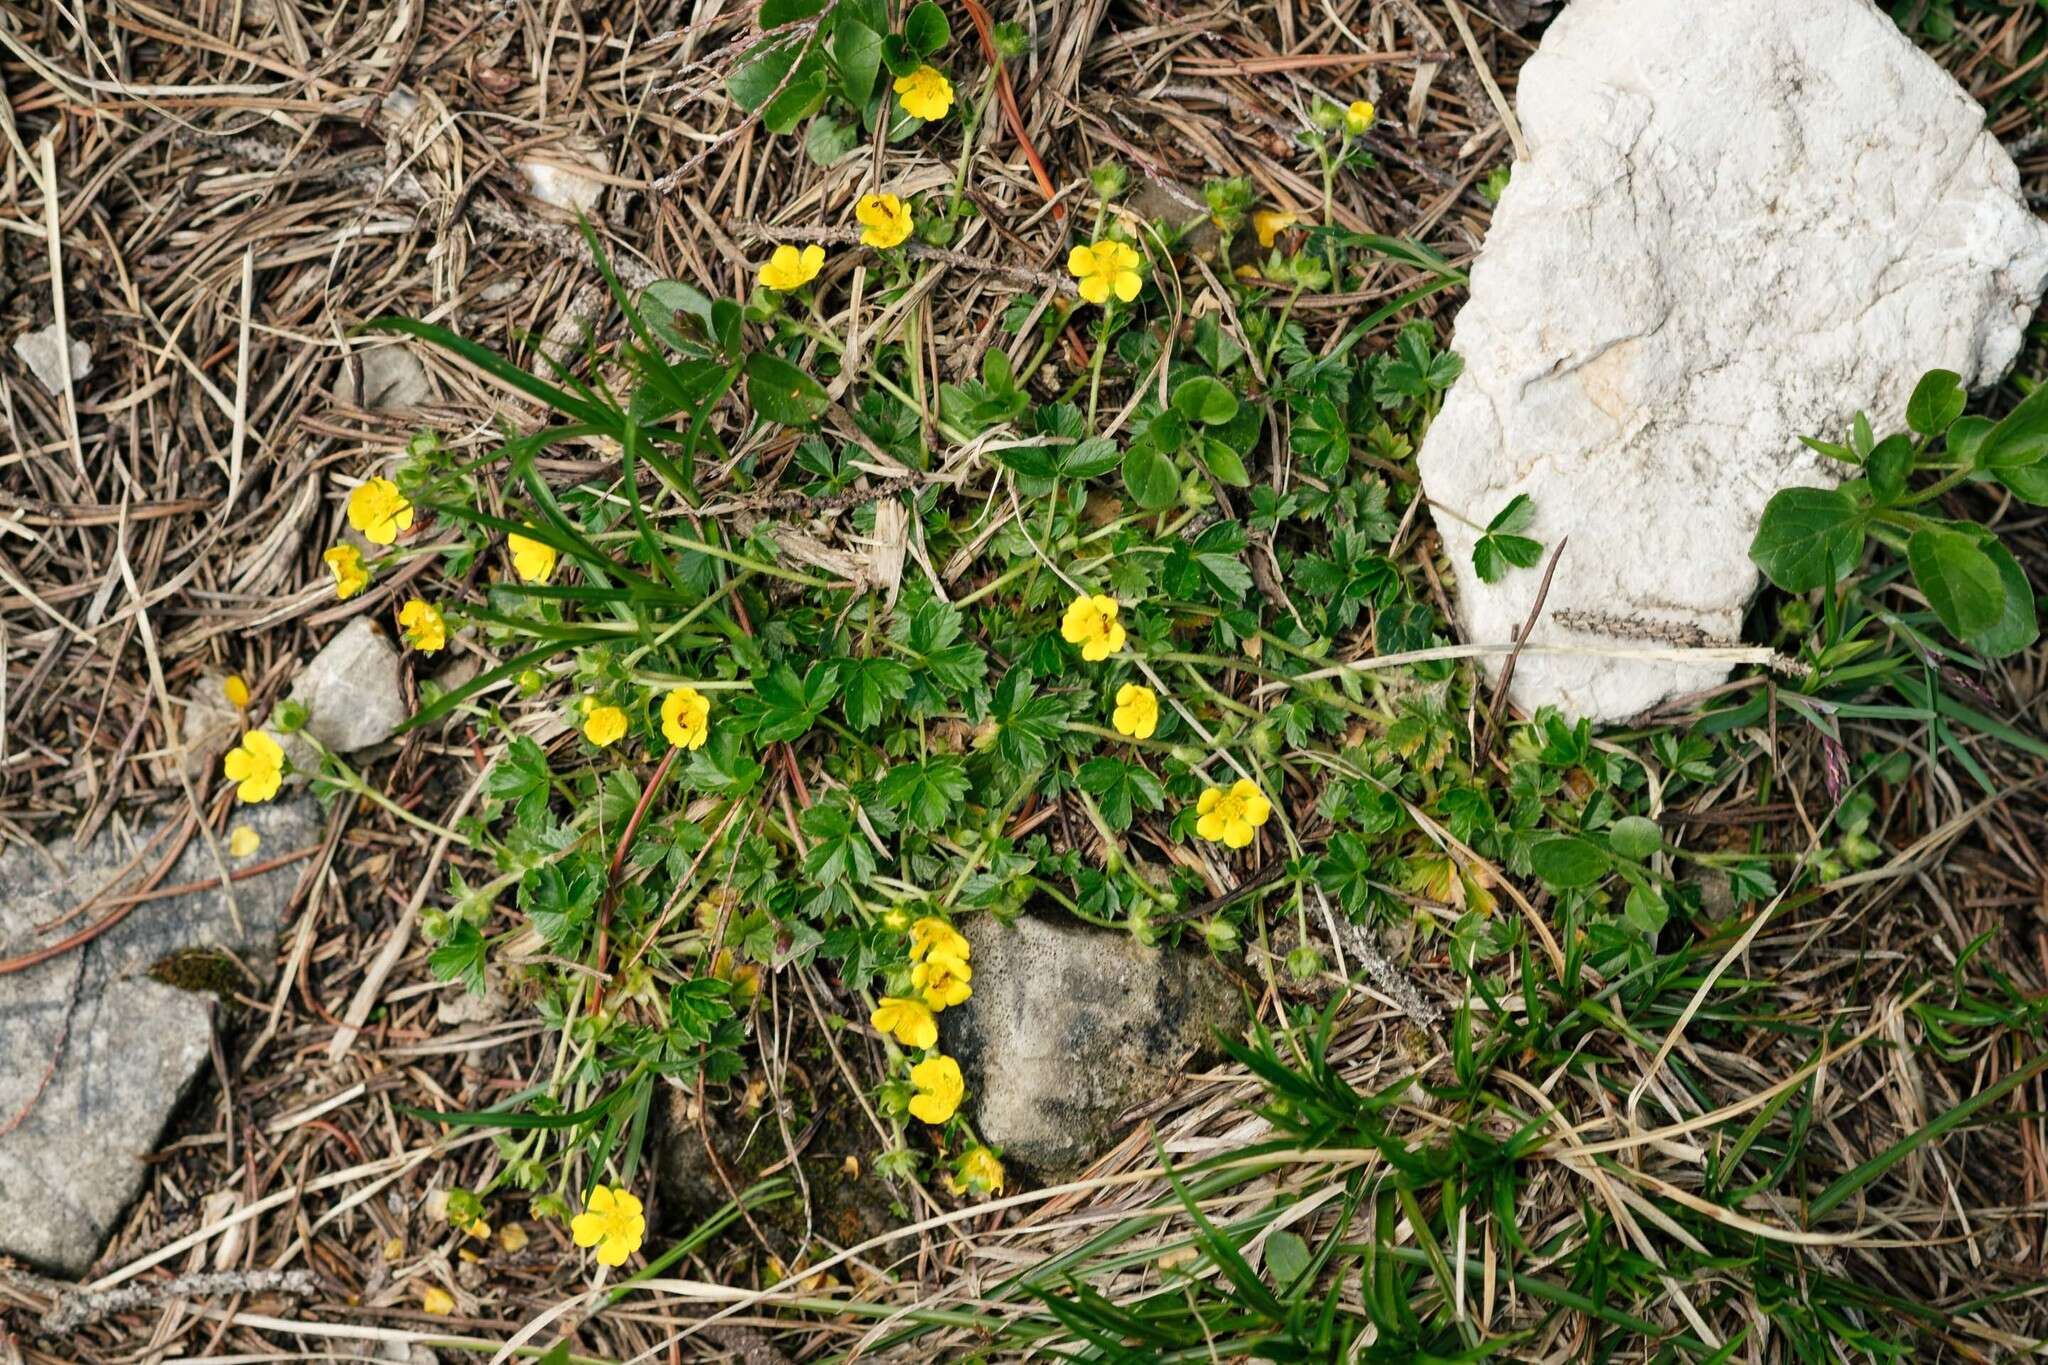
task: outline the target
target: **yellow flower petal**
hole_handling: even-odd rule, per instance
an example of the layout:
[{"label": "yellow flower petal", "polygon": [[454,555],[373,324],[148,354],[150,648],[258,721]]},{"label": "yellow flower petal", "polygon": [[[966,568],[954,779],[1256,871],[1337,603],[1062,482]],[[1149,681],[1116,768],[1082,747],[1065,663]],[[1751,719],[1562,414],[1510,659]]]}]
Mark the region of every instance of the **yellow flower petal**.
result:
[{"label": "yellow flower petal", "polygon": [[907,75],[896,79],[892,87],[906,112],[919,119],[934,120],[945,117],[955,99],[952,83],[935,68],[926,63]]},{"label": "yellow flower petal", "polygon": [[445,1316],[452,1314],[456,1306],[454,1298],[447,1290],[435,1285],[426,1285],[422,1291],[422,1310],[430,1315]]},{"label": "yellow flower petal", "polygon": [[862,197],[856,204],[855,216],[863,226],[861,241],[868,246],[883,249],[895,247],[908,238],[913,228],[912,216],[909,207],[895,194],[872,194]]},{"label": "yellow flower petal", "polygon": [[671,690],[664,698],[660,708],[663,734],[672,746],[693,751],[702,747],[708,735],[709,700],[694,688],[686,686]]},{"label": "yellow flower petal", "polygon": [[398,620],[410,645],[421,652],[431,654],[444,648],[447,641],[447,631],[445,619],[439,609],[420,599],[414,598],[405,603],[400,612]]},{"label": "yellow flower petal", "polygon": [[911,1114],[922,1122],[933,1125],[944,1124],[957,1110],[965,1094],[964,1080],[958,1063],[949,1056],[939,1055],[918,1063],[911,1068],[910,1079],[918,1093],[909,1101],[908,1107]]},{"label": "yellow flower petal", "polygon": [[334,574],[337,600],[347,600],[363,591],[370,583],[370,575],[359,550],[353,545],[341,544],[324,551],[323,560]]},{"label": "yellow flower petal", "polygon": [[507,543],[515,572],[522,581],[534,584],[544,584],[548,582],[558,563],[558,552],[553,546],[516,534],[508,534]]},{"label": "yellow flower petal", "polygon": [[628,727],[628,718],[620,707],[604,705],[591,708],[586,717],[583,729],[586,738],[597,747],[607,747],[624,736]]},{"label": "yellow flower petal", "polygon": [[255,854],[261,846],[261,836],[249,825],[237,825],[230,832],[228,843],[228,850],[231,856],[237,859],[245,859]]},{"label": "yellow flower petal", "polygon": [[1345,113],[1345,127],[1348,133],[1354,136],[1362,134],[1371,128],[1376,118],[1376,110],[1374,104],[1367,100],[1357,100],[1350,103]]},{"label": "yellow flower petal", "polygon": [[394,543],[398,535],[412,526],[414,513],[411,503],[402,495],[394,482],[383,477],[372,477],[351,491],[347,506],[347,514],[351,526],[374,544],[387,545]]},{"label": "yellow flower petal", "polygon": [[250,692],[246,681],[238,674],[230,674],[223,681],[223,692],[229,703],[239,709],[246,709],[250,700]]}]

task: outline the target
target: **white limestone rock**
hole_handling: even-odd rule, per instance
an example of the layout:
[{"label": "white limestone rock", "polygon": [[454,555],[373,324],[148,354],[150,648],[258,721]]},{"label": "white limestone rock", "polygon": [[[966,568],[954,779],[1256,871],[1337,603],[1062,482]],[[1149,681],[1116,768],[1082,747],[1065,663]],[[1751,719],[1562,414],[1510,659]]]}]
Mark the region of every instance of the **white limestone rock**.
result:
[{"label": "white limestone rock", "polygon": [[[20,335],[13,342],[13,351],[47,391],[53,394],[61,394],[65,387],[65,377],[61,359],[64,337],[55,321],[41,329]],[[76,384],[89,376],[92,370],[93,353],[90,344],[73,338],[69,343],[69,373],[72,383]]]},{"label": "white limestone rock", "polygon": [[[333,753],[348,755],[386,741],[410,715],[402,685],[400,652],[368,616],[352,618],[312,659],[294,681],[289,696],[307,708],[306,731]],[[295,769],[303,773],[317,770],[317,754],[297,734],[282,736],[282,742]]]},{"label": "white limestone rock", "polygon": [[[272,978],[278,936],[302,863],[288,863],[233,883],[232,900],[218,888],[187,892],[144,904],[87,943],[0,979],[0,1206],[0,1252],[68,1276],[83,1275],[144,1183],[144,1157],[158,1144],[168,1121],[208,1064],[217,1001],[197,985],[218,973],[222,987],[262,996]],[[164,828],[158,825],[128,835],[105,829],[81,850],[62,837],[40,848],[18,845],[0,851],[0,957],[30,952],[107,913],[106,899],[134,886],[162,853],[144,854]],[[319,841],[323,816],[312,798],[238,808],[233,821],[256,829],[264,860],[307,849]],[[216,881],[219,869],[204,841],[194,837],[161,881],[165,887]],[[92,902],[75,924],[66,916]]]},{"label": "white limestone rock", "polygon": [[[1525,620],[1541,580],[1540,566],[1485,585],[1471,566],[1477,530],[1520,493],[1529,493],[1546,553],[1569,537],[1532,641],[1629,648],[1627,620],[1683,638],[1733,640],[1758,579],[1746,551],[1768,497],[1788,484],[1837,482],[1838,468],[1800,446],[1799,435],[1839,435],[1859,408],[1882,430],[1897,426],[1918,376],[1938,366],[1986,384],[2011,364],[2048,276],[2048,229],[2025,208],[2013,163],[1984,127],[1983,110],[1867,0],[1574,0],[1521,72],[1517,107],[1529,147],[1499,205],[1453,340],[1466,365],[1418,455],[1427,495],[1457,514],[1436,520],[1457,576],[1463,628],[1474,643],[1507,643]],[[1519,659],[1511,688],[1516,703],[1612,721],[1721,680],[1725,668],[1536,654]]]}]

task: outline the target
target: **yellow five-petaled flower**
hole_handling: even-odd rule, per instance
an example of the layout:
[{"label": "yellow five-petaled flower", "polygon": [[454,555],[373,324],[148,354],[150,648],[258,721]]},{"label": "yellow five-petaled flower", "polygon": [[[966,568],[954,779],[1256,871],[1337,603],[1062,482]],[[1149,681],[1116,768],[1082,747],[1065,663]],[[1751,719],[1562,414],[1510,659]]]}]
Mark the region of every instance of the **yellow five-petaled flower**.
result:
[{"label": "yellow five-petaled flower", "polygon": [[225,776],[237,784],[237,796],[242,803],[257,803],[269,800],[275,796],[281,784],[285,760],[284,752],[276,740],[261,730],[252,730],[245,733],[240,744],[225,755],[223,769]]},{"label": "yellow five-petaled flower", "polygon": [[1106,239],[1084,246],[1076,246],[1069,252],[1068,269],[1078,282],[1078,291],[1085,301],[1098,305],[1106,304],[1112,293],[1120,300],[1129,302],[1139,294],[1143,281],[1138,269],[1142,259],[1136,249],[1126,243]]},{"label": "yellow five-petaled flower", "polygon": [[952,83],[940,72],[928,63],[893,81],[893,89],[906,112],[919,119],[935,120],[945,117],[955,99]]},{"label": "yellow five-petaled flower", "polygon": [[435,653],[444,648],[448,639],[445,619],[439,609],[423,600],[415,598],[406,602],[400,610],[398,620],[411,646],[423,653]]},{"label": "yellow five-petaled flower", "polygon": [[964,957],[934,947],[924,958],[913,964],[910,976],[911,984],[921,995],[926,1006],[936,1012],[961,1003],[971,997],[972,968]]},{"label": "yellow five-petaled flower", "polygon": [[901,1045],[921,1050],[935,1046],[938,1036],[937,1026],[932,1010],[921,1001],[913,998],[884,996],[870,1016],[870,1025],[879,1031],[892,1034]]},{"label": "yellow five-petaled flower", "polygon": [[696,750],[702,747],[708,735],[709,700],[694,688],[685,686],[671,690],[664,698],[660,708],[663,733],[671,745],[688,750]]},{"label": "yellow five-petaled flower", "polygon": [[919,1062],[911,1068],[910,1079],[917,1092],[908,1103],[910,1113],[924,1123],[934,1125],[944,1124],[957,1111],[965,1092],[964,1079],[958,1063],[950,1056],[938,1055]]},{"label": "yellow five-petaled flower", "polygon": [[1082,595],[1075,598],[1066,611],[1062,624],[1062,635],[1067,642],[1081,647],[1083,660],[1090,662],[1100,662],[1123,648],[1126,637],[1125,628],[1118,622],[1119,604],[1114,598],[1103,595]]},{"label": "yellow five-petaled flower", "polygon": [[596,1247],[595,1258],[606,1266],[619,1267],[640,1248],[644,1239],[645,1221],[641,1201],[625,1190],[598,1185],[591,1192],[584,1212],[575,1216],[571,1224],[572,1237],[577,1247]]},{"label": "yellow five-petaled flower", "polygon": [[1376,117],[1375,105],[1369,100],[1355,100],[1350,103],[1345,113],[1344,120],[1346,132],[1351,135],[1356,136],[1364,133],[1372,127]]},{"label": "yellow five-petaled flower", "polygon": [[910,926],[911,940],[910,955],[913,960],[921,960],[933,951],[943,951],[964,960],[972,954],[969,941],[945,920],[934,916],[926,916],[918,919]]},{"label": "yellow five-petaled flower", "polygon": [[880,249],[894,248],[908,238],[912,232],[913,222],[910,207],[894,194],[871,194],[862,197],[856,204],[855,216],[863,226],[860,238],[863,244]]},{"label": "yellow five-petaled flower", "polygon": [[1270,248],[1274,245],[1279,233],[1295,226],[1299,220],[1297,214],[1286,210],[1256,210],[1251,215],[1251,222],[1260,247]]},{"label": "yellow five-petaled flower", "polygon": [[1228,788],[1210,787],[1204,790],[1198,800],[1197,832],[1202,838],[1223,843],[1232,848],[1244,848],[1252,842],[1255,829],[1265,823],[1270,813],[1270,803],[1250,779],[1241,779]]},{"label": "yellow five-petaled flower", "polygon": [[363,591],[370,583],[370,575],[360,551],[351,544],[338,544],[325,551],[322,559],[335,576],[335,592],[338,600],[347,600]]},{"label": "yellow five-petaled flower", "polygon": [[791,292],[817,277],[826,256],[822,246],[814,244],[799,249],[792,245],[785,244],[776,246],[768,261],[761,266],[757,274],[758,282],[765,288],[779,292]]},{"label": "yellow five-petaled flower", "polygon": [[1156,693],[1150,688],[1141,684],[1127,683],[1120,686],[1116,695],[1116,705],[1113,715],[1113,724],[1118,733],[1140,740],[1149,739],[1156,731],[1159,713],[1159,705]]},{"label": "yellow five-petaled flower", "polygon": [[978,1193],[1000,1193],[1004,1187],[1006,1172],[996,1153],[986,1146],[977,1145],[960,1156],[957,1169],[961,1178],[969,1189]]},{"label": "yellow five-petaled flower", "polygon": [[374,544],[386,546],[393,544],[400,533],[410,528],[413,521],[413,508],[394,482],[387,478],[373,477],[358,485],[350,494],[347,505],[347,515],[351,526]]},{"label": "yellow five-petaled flower", "polygon": [[623,737],[628,727],[627,715],[620,707],[608,705],[592,705],[587,709],[583,728],[585,736],[590,742],[599,747],[607,747]]},{"label": "yellow five-petaled flower", "polygon": [[558,562],[558,552],[553,546],[518,534],[508,534],[507,543],[515,572],[522,581],[531,584],[547,584]]}]

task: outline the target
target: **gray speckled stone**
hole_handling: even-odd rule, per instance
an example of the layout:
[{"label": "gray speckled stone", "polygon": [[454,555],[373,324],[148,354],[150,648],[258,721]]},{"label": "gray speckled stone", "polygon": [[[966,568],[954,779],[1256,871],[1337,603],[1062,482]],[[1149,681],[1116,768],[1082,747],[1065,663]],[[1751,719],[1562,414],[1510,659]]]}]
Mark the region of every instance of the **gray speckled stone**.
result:
[{"label": "gray speckled stone", "polygon": [[[234,911],[219,889],[143,902],[113,927],[83,946],[0,979],[0,1129],[15,1125],[0,1138],[0,1251],[66,1275],[83,1274],[140,1189],[145,1173],[139,1159],[154,1147],[171,1115],[207,1061],[214,999],[151,979],[150,968],[192,949],[222,949],[261,977],[269,977],[284,909],[304,863],[294,863],[233,884]],[[123,879],[122,871],[155,831],[153,826],[125,839],[106,831],[79,851],[64,837],[41,849],[16,847],[0,852],[0,958],[11,958],[56,941],[101,918],[111,906],[97,906],[43,933],[39,929],[115,882],[132,887],[163,852],[162,844]],[[320,838],[322,817],[315,801],[302,799],[237,809],[232,821],[250,825],[263,838],[255,862],[307,847]],[[219,875],[202,841],[195,836],[160,885],[210,880]]]},{"label": "gray speckled stone", "polygon": [[1213,1052],[1217,1029],[1233,1033],[1242,1025],[1242,1005],[1227,978],[1201,953],[1147,949],[1125,934],[1100,931],[1071,922],[1025,917],[1006,927],[983,915],[963,926],[972,947],[973,996],[939,1015],[943,1048],[961,1062],[978,1135],[1003,1149],[1004,1159],[1046,1179],[1080,1170],[1118,1137],[1118,1118],[1128,1109],[1169,1089],[1196,1055]]},{"label": "gray speckled stone", "polygon": [[[410,714],[402,689],[400,654],[395,646],[368,616],[352,618],[313,658],[292,684],[289,696],[307,707],[309,718],[305,729],[330,750],[344,755],[384,742]],[[315,764],[310,747],[287,735],[282,739],[296,768],[309,771]]]}]

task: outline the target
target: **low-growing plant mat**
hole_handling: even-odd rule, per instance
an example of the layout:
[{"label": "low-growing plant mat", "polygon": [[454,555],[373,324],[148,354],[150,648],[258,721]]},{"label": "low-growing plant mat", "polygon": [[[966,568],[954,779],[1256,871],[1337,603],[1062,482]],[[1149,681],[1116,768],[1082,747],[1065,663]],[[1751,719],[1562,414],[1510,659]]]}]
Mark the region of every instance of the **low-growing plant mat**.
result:
[{"label": "low-growing plant mat", "polygon": [[[529,1356],[616,1360],[2012,1359],[2048,1333],[2044,651],[1984,664],[1948,643],[1891,558],[1874,556],[1823,610],[1767,594],[1744,646],[1783,660],[1609,734],[1506,710],[1456,633],[1412,450],[1454,372],[1446,329],[1519,135],[1503,113],[1550,5],[1413,0],[1307,6],[947,5],[951,114],[892,142],[828,105],[832,129],[773,134],[731,92],[765,21],[752,7],[245,4],[0,6],[6,158],[0,309],[9,339],[56,321],[93,354],[64,394],[0,361],[10,452],[0,487],[1,817],[14,840],[77,838],[165,813],[230,826],[233,784],[178,769],[184,699],[232,672],[269,719],[299,664],[346,619],[444,603],[453,643],[407,663],[413,696],[444,712],[363,765],[303,878],[273,995],[230,1002],[212,1075],[151,1155],[147,1190],[84,1284],[0,1264],[6,1349],[25,1361]],[[977,1192],[961,1173],[971,1133],[904,1118],[905,1055],[866,1025],[888,967],[816,944],[847,912],[803,855],[830,841],[952,913],[1070,912],[1221,957],[1247,997],[1246,1032],[1133,1114],[1128,1136],[1072,1182]],[[630,487],[660,532],[725,552],[703,619],[731,619],[730,674],[546,659],[451,705],[444,659],[494,668],[598,598],[500,620],[504,527],[429,514],[360,595],[339,602],[322,553],[348,534],[347,493],[426,432],[436,490],[517,527],[548,497],[625,544]],[[637,333],[597,267],[596,242],[642,322],[662,280],[743,302],[776,244],[829,247],[812,299],[756,309],[748,343],[818,377],[827,403],[788,426],[734,396],[709,407],[686,498],[598,438],[538,448],[521,473],[501,447],[561,420],[457,351],[360,329],[373,318],[424,319],[538,374],[631,386]],[[451,892],[490,884],[523,793],[490,781],[541,751],[536,800],[608,856],[662,760],[655,677],[719,681],[705,756],[679,764],[650,821],[672,841],[694,807],[771,846],[800,897],[691,901],[668,939],[626,898],[615,942],[542,943],[522,906]],[[2038,111],[2048,20],[2036,6],[1928,0],[1897,18],[1981,100],[2037,199],[2048,179]],[[608,1166],[634,1103],[686,1149],[728,1126],[756,1135],[758,1162],[709,1156],[701,1209],[655,1204],[641,1255],[598,1285],[565,1220],[601,1173],[653,1199],[647,1161]],[[1112,725],[1110,672],[1060,637],[1073,583],[1106,582],[1106,553],[1147,571],[1124,619],[1162,697],[1162,738],[1134,743]],[[674,1026],[672,986],[709,981],[681,1071],[564,1076],[562,999],[597,978],[629,1024]],[[921,663],[956,643],[986,672],[877,701],[876,729],[800,689],[811,656],[873,661],[894,628]],[[911,734],[979,784],[888,830],[853,820],[883,737]],[[1137,515],[1124,477],[1056,464],[1105,429],[1124,448],[1165,409],[1190,419],[1173,506]],[[1116,338],[1070,293],[1069,248],[1119,228],[1145,245],[1145,285]],[[1199,790],[1230,771],[1220,754],[1268,782],[1274,815],[1244,852],[1197,832]],[[883,183],[952,225],[885,258],[859,247],[855,200]],[[1968,482],[1939,505],[1988,525],[2037,581],[2048,555],[2035,509]],[[1240,485],[1203,438],[1232,420],[1202,386],[1177,410],[1162,355],[1266,416]],[[603,168],[589,229],[529,196],[528,162]],[[820,1155],[877,1193],[882,1231],[821,1216]],[[643,697],[633,738],[599,750],[578,734],[592,690]],[[773,708],[739,706],[756,663],[799,681]],[[2006,413],[2044,368],[2034,345],[1983,412]],[[718,958],[721,904],[764,936]],[[893,557],[874,548],[882,505],[910,510]],[[1004,878],[961,874],[971,825]],[[1341,131],[1352,100],[1378,106],[1366,132]],[[1305,674],[1420,651],[1410,665]],[[419,371],[363,360],[398,345]]]}]

